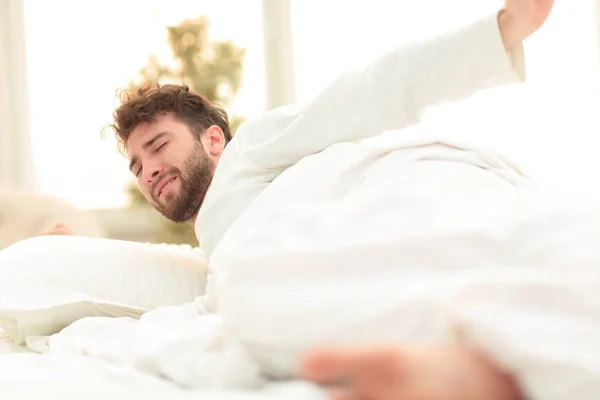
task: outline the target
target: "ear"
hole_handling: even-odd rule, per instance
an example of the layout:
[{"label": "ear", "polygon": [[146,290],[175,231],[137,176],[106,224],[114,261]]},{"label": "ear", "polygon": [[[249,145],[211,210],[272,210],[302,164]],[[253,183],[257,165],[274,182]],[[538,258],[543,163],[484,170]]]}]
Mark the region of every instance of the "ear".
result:
[{"label": "ear", "polygon": [[215,125],[212,125],[205,131],[201,138],[204,147],[208,154],[214,157],[219,157],[222,153],[224,149],[225,145],[225,141],[224,134],[221,128]]}]

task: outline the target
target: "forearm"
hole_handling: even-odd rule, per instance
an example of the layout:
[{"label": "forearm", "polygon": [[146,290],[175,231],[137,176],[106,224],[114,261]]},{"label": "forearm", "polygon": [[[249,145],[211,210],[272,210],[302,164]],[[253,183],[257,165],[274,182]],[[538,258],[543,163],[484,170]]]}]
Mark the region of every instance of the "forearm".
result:
[{"label": "forearm", "polygon": [[504,46],[506,51],[510,52],[520,46],[523,40],[522,35],[515,27],[516,22],[514,18],[504,9],[498,13],[498,23],[500,32]]}]

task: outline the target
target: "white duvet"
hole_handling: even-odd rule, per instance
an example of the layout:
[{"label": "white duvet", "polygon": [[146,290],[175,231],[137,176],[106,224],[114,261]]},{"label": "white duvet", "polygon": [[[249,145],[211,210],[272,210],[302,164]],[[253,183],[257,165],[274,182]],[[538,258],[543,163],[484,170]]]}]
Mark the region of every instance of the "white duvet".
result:
[{"label": "white duvet", "polygon": [[[117,393],[141,393],[155,399],[168,392],[170,400],[210,391],[210,399],[323,399],[324,391],[293,379],[301,353],[320,343],[392,341],[402,345],[468,341],[519,378],[527,398],[538,400],[598,400],[600,393],[600,215],[592,200],[589,207],[533,190],[528,179],[514,166],[495,154],[450,144],[369,142],[337,145],[294,166],[277,179],[233,226],[211,258],[212,275],[206,297],[181,307],[160,308],[143,316],[141,320],[94,318],[80,320],[48,340],[50,355],[0,357],[0,376],[42,378],[48,368],[57,379],[75,369],[89,389],[107,387]],[[47,391],[65,389],[45,381]],[[202,315],[215,304],[217,314]]]}]

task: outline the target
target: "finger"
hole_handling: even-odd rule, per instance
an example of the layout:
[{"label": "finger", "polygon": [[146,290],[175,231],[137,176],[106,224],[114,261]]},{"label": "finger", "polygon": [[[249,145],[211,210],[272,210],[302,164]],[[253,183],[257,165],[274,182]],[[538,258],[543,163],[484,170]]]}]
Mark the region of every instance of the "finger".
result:
[{"label": "finger", "polygon": [[306,379],[317,382],[335,385],[343,385],[341,381],[348,378],[352,371],[355,362],[353,349],[331,348],[313,350],[305,356],[301,363],[300,370],[300,375]]},{"label": "finger", "polygon": [[363,346],[365,347],[347,348],[338,347],[334,348],[319,349],[307,354],[301,365],[300,373],[304,378],[321,383],[335,383],[342,384],[348,380],[359,374],[370,373],[375,373],[380,370],[382,366],[388,366],[391,362],[396,363],[398,356],[398,350],[397,346]]},{"label": "finger", "polygon": [[356,394],[355,392],[349,389],[338,389],[330,392],[330,400],[360,400],[360,399]]},{"label": "finger", "polygon": [[67,228],[57,228],[55,227],[50,230],[43,233],[42,235],[73,235],[73,233]]},{"label": "finger", "polygon": [[56,224],[52,230],[50,231],[53,232],[54,234],[61,235],[72,235],[72,232],[63,222]]}]

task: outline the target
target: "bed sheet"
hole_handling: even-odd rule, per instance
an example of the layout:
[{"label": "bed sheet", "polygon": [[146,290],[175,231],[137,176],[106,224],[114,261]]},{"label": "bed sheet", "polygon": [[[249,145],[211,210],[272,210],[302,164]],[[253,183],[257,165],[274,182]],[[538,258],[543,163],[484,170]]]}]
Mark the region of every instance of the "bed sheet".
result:
[{"label": "bed sheet", "polygon": [[158,377],[136,371],[130,368],[123,368],[86,356],[77,356],[28,353],[30,354],[8,354],[0,357],[0,399],[26,399],[35,398],[58,399],[84,399],[112,400],[116,398],[155,400],[196,400],[200,399],[223,400],[327,400],[326,392],[306,382],[272,382],[254,390],[195,390],[183,388]]}]

